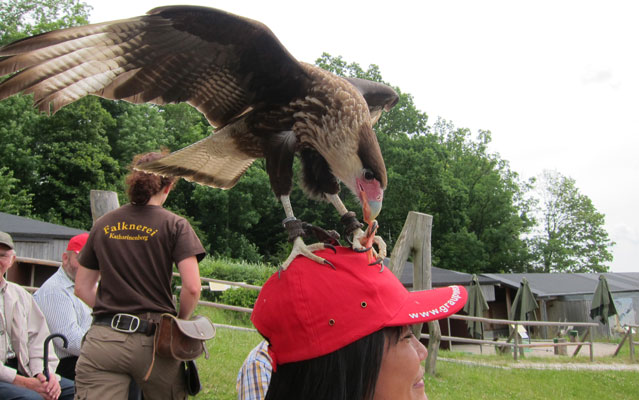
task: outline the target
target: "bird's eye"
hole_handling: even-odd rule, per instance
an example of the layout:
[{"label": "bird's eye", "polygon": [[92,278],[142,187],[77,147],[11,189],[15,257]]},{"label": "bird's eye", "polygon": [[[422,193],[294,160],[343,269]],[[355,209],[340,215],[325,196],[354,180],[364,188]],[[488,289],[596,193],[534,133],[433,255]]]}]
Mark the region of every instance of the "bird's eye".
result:
[{"label": "bird's eye", "polygon": [[369,181],[374,179],[374,174],[371,170],[365,169],[363,174],[365,179],[365,180]]}]

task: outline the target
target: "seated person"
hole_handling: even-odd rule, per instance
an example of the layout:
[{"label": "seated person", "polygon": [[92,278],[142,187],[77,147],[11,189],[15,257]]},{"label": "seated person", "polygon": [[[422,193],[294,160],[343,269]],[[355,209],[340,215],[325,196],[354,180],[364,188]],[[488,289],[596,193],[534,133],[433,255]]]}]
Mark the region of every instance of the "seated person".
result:
[{"label": "seated person", "polygon": [[79,355],[82,339],[92,324],[91,310],[86,304],[74,295],[75,276],[79,265],[77,258],[88,238],[88,232],[70,238],[66,251],[62,255],[62,265],[34,294],[35,300],[45,316],[50,332],[63,334],[68,339],[68,348],[63,348],[61,339],[53,339],[54,349],[60,360],[56,373],[71,380],[75,380],[75,366]]},{"label": "seated person", "polygon": [[255,304],[252,319],[253,324],[269,343],[268,351],[273,363],[273,372],[265,400],[303,399],[308,400],[384,400],[427,399],[423,380],[424,370],[422,363],[427,355],[426,349],[411,331],[410,325],[441,319],[458,312],[467,300],[466,290],[461,285],[424,291],[408,292],[390,270],[368,265],[367,255],[344,248],[337,248],[336,253],[329,249],[315,253],[332,263],[335,268],[317,263],[305,257],[297,257],[287,270],[274,274],[264,285]]},{"label": "seated person", "polygon": [[[58,378],[54,372],[57,366],[58,360],[53,350],[48,352],[48,360],[44,361],[44,343],[49,334],[47,323],[42,313],[31,295],[19,285],[5,280],[4,275],[9,268],[14,264],[16,258],[12,237],[6,233],[0,231],[0,294],[0,331],[5,332],[0,337],[0,399],[57,400],[55,399],[72,400],[74,395],[74,387],[73,382],[65,378]],[[43,372],[45,365],[48,365],[50,378],[48,382]]]},{"label": "seated person", "polygon": [[238,393],[238,400],[264,400],[267,391],[272,371],[271,360],[268,354],[268,343],[263,340],[248,354],[238,374],[236,381],[236,389]]}]

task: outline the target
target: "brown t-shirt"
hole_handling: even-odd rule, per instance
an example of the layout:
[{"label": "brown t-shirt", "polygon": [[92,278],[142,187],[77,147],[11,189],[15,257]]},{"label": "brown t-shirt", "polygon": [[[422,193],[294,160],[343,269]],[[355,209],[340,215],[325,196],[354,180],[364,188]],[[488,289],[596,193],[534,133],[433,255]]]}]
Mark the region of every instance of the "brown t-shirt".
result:
[{"label": "brown t-shirt", "polygon": [[173,264],[195,255],[199,261],[204,257],[205,251],[193,229],[187,221],[160,206],[136,206],[127,204],[103,216],[95,222],[86,244],[80,254],[79,261],[84,267],[100,271],[100,279],[93,315],[116,313],[125,313],[138,314],[146,312],[165,312],[176,315],[176,308],[172,298],[171,285]]}]

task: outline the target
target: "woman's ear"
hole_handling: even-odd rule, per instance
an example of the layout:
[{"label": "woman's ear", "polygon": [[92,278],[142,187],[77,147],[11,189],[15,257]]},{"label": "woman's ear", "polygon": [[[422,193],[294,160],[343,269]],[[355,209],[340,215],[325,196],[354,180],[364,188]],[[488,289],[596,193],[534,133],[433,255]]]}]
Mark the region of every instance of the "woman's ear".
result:
[{"label": "woman's ear", "polygon": [[171,184],[166,185],[163,190],[164,193],[167,194],[169,193],[172,188],[173,184],[174,183],[169,183]]}]

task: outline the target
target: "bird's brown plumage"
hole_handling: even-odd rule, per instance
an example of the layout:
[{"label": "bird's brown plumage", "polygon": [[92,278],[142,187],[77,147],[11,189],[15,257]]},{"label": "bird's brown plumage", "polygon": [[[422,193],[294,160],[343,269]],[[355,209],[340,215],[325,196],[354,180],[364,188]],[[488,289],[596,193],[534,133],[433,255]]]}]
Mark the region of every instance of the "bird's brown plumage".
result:
[{"label": "bird's brown plumage", "polygon": [[264,157],[274,192],[279,196],[288,194],[291,189],[293,155],[299,153],[306,164],[304,175],[305,187],[310,193],[321,197],[326,193],[337,193],[340,179],[356,194],[356,179],[374,178],[383,191],[387,183],[386,170],[372,126],[383,110],[389,110],[398,100],[396,93],[386,85],[352,78],[344,79],[311,65],[298,62],[265,25],[259,22],[210,8],[189,6],[158,7],[144,16],[50,32],[21,40],[0,49],[0,76],[16,73],[0,84],[0,100],[18,93],[33,93],[36,107],[45,112],[55,112],[66,105],[88,94],[133,102],[162,104],[186,102],[199,110],[217,130],[213,135],[155,162],[142,166],[145,170],[176,176],[219,188],[231,188],[256,158]]}]

